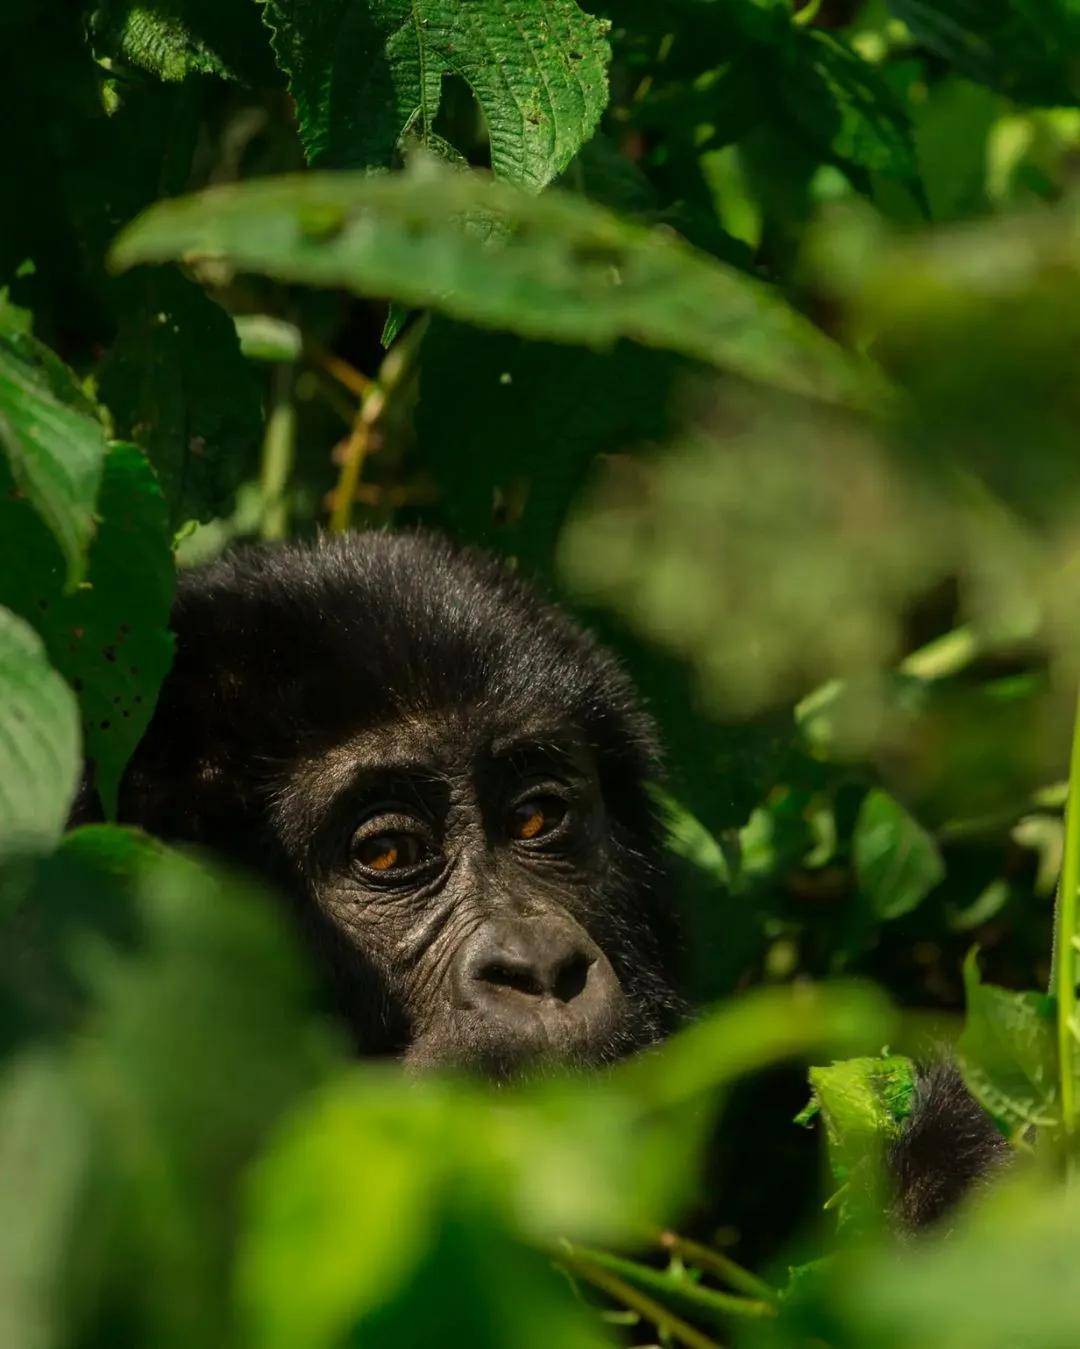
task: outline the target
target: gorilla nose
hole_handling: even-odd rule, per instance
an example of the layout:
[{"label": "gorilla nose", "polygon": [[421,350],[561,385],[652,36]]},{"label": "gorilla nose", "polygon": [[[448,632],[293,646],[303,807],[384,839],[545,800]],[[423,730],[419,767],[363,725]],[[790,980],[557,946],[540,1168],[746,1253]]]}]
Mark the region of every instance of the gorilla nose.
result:
[{"label": "gorilla nose", "polygon": [[507,1020],[535,1014],[556,1019],[586,1017],[594,1010],[600,1012],[619,994],[618,984],[607,958],[576,923],[557,917],[499,919],[484,926],[463,954],[456,981],[459,999],[463,1004]]}]

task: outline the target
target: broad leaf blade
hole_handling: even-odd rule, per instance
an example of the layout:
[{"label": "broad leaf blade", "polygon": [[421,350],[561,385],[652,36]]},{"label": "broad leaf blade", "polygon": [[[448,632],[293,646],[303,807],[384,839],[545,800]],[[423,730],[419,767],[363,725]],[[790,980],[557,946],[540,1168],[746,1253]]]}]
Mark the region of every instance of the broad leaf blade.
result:
[{"label": "broad leaf blade", "polygon": [[113,813],[123,768],[150,720],[160,683],[171,662],[172,640],[167,628],[173,573],[165,504],[149,463],[137,446],[113,444],[107,456],[100,500],[101,522],[90,551],[87,583],[68,595],[64,590],[62,560],[49,534],[23,501],[0,498],[0,602],[36,625],[54,665],[80,695],[86,756],[94,763],[95,782],[108,813]]},{"label": "broad leaf blade", "polygon": [[566,166],[595,129],[607,101],[607,24],[583,12],[573,0],[521,0],[511,9],[500,0],[306,0],[267,0],[264,15],[273,32],[273,45],[297,103],[301,137],[311,163],[360,168],[389,166],[402,135],[410,130],[423,145],[433,135],[444,73],[462,76],[475,95],[487,122],[493,170],[502,178],[540,189]]},{"label": "broad leaf blade", "polygon": [[[445,170],[428,163],[408,173],[376,178],[343,174],[312,174],[250,183],[242,187],[215,190],[154,206],[123,233],[113,249],[115,266],[201,254],[286,280],[349,287],[359,293],[381,295],[529,336],[605,348],[622,335],[651,346],[691,355],[765,383],[829,400],[861,402],[880,390],[872,372],[825,336],[766,286],[697,252],[668,233],[625,222],[593,204],[554,189],[537,198],[480,176]],[[469,223],[499,219],[503,228],[478,230]]]},{"label": "broad leaf blade", "polygon": [[0,324],[0,445],[5,450],[14,482],[52,531],[65,556],[68,584],[80,578],[94,526],[94,511],[106,445],[104,428],[91,412],[73,377],[51,352],[26,333],[12,332],[6,324]]},{"label": "broad leaf blade", "polygon": [[0,607],[0,855],[50,848],[61,835],[79,779],[81,758],[77,705],[71,691],[49,664],[41,640],[21,619]]},{"label": "broad leaf blade", "polygon": [[958,1043],[960,1065],[967,1087],[1007,1135],[1015,1135],[1032,1125],[1055,1126],[1060,1118],[1055,1022],[1051,997],[1033,992],[1015,992],[980,982],[976,952],[969,953],[964,969],[967,1010],[966,1026]]},{"label": "broad leaf blade", "polygon": [[945,876],[944,863],[934,840],[894,797],[880,789],[874,789],[866,796],[859,810],[853,841],[854,861],[861,894],[868,900],[876,918],[889,921],[913,910]]},{"label": "broad leaf blade", "polygon": [[241,353],[236,328],[226,313],[197,287],[170,269],[124,280],[119,334],[101,373],[101,396],[112,412],[118,435],[135,441],[146,451],[164,492],[173,529],[192,518],[204,521],[229,510],[233,493],[255,461],[262,433],[261,387],[257,376]]}]

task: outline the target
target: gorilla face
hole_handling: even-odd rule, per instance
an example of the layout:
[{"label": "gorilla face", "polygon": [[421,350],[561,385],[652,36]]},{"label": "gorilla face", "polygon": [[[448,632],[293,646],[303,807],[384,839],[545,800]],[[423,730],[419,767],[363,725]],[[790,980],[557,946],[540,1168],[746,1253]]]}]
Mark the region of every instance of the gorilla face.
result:
[{"label": "gorilla face", "polygon": [[289,894],[363,1052],[398,1054],[413,1068],[454,1063],[501,1077],[535,1061],[604,1062],[663,1035],[678,1013],[669,975],[671,932],[645,778],[654,768],[653,732],[619,669],[585,635],[497,564],[422,536],[366,534],[318,546],[253,549],[186,576],[175,608],[178,656],[150,729],[128,772],[121,798],[121,815],[166,837],[204,843],[266,873]]}]

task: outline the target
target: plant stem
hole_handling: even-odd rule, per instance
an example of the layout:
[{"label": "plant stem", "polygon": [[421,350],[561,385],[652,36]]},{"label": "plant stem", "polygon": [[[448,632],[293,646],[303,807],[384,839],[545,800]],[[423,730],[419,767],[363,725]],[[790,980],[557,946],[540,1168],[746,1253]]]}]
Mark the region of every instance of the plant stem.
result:
[{"label": "plant stem", "polygon": [[1077,1127],[1075,1061],[1077,1042],[1077,1001],[1076,997],[1080,879],[1080,693],[1078,695],[1070,762],[1068,799],[1066,804],[1064,853],[1055,912],[1051,989],[1056,998],[1061,1114],[1066,1149],[1071,1149]]},{"label": "plant stem", "polygon": [[275,366],[272,385],[272,405],[265,430],[260,471],[260,487],[262,506],[260,529],[261,537],[268,540],[284,538],[288,529],[288,503],[286,493],[295,457],[296,413],[293,392],[294,367],[290,364]]},{"label": "plant stem", "polygon": [[673,1253],[724,1280],[729,1286],[750,1297],[769,1303],[775,1303],[778,1297],[777,1292],[769,1284],[722,1253],[710,1247],[670,1231],[663,1231],[658,1236],[659,1244]]},{"label": "plant stem", "polygon": [[580,1252],[569,1248],[553,1251],[553,1257],[559,1265],[572,1274],[591,1284],[656,1326],[659,1330],[690,1349],[720,1349],[716,1342],[684,1321],[658,1302],[633,1287],[623,1279],[600,1266]]}]

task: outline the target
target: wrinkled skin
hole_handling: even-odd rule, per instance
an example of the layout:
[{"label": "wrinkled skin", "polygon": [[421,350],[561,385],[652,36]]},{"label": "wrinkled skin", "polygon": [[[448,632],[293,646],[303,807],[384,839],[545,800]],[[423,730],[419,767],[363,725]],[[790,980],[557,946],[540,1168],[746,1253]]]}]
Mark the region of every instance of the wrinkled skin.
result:
[{"label": "wrinkled skin", "polygon": [[186,576],[174,610],[177,661],[121,791],[121,816],[167,838],[204,844],[264,873],[288,896],[363,1053],[397,1055],[415,1069],[454,1063],[501,1078],[538,1062],[602,1063],[662,1037],[681,1014],[671,983],[672,928],[645,779],[655,771],[653,730],[621,671],[588,637],[495,562],[424,537],[363,534],[309,548],[282,546],[250,550]]}]

